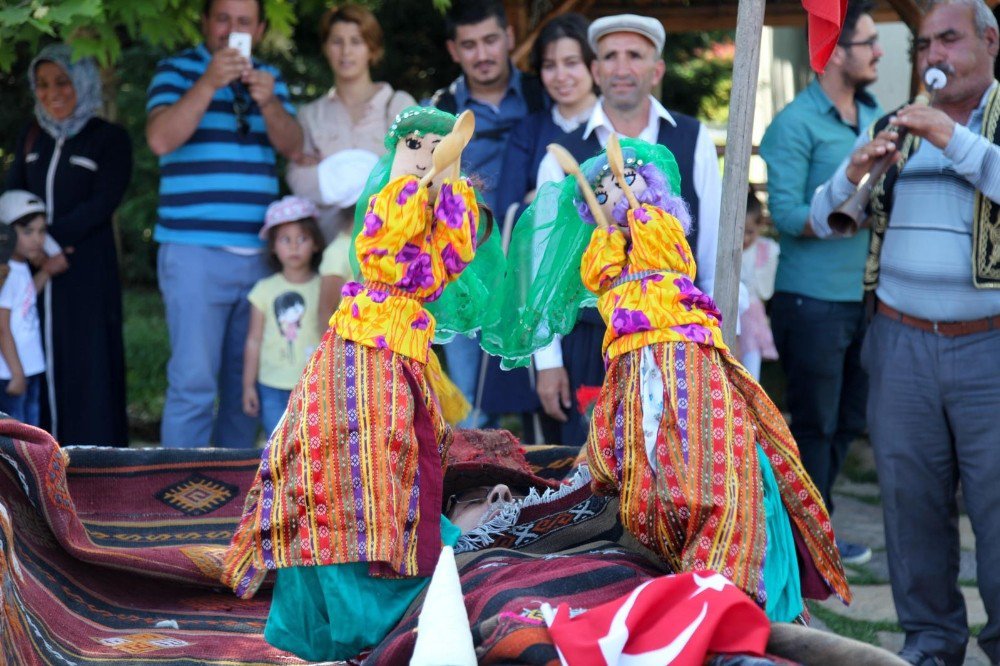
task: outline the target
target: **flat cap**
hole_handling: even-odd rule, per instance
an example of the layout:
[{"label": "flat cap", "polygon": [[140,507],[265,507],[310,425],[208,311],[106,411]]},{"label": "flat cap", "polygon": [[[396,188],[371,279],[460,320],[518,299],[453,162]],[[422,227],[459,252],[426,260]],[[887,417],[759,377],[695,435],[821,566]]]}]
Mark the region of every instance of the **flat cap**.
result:
[{"label": "flat cap", "polygon": [[651,41],[655,48],[657,54],[662,53],[665,40],[665,31],[661,22],[657,19],[631,14],[619,14],[599,18],[591,23],[588,30],[588,41],[592,49],[596,52],[598,41],[607,34],[618,32],[629,32],[637,34]]}]

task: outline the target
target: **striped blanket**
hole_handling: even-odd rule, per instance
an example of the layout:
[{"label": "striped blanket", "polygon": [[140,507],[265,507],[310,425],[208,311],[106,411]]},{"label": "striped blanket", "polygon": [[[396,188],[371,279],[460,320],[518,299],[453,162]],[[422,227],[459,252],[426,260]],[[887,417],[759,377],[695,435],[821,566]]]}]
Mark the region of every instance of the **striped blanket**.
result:
[{"label": "striped blanket", "polygon": [[[42,431],[0,418],[0,663],[23,665],[170,664],[174,666],[299,664],[304,662],[268,646],[261,636],[271,597],[268,590],[242,601],[216,583],[223,549],[228,543],[259,461],[257,452],[216,450],[125,450],[96,447],[60,447]],[[542,601],[580,608],[614,599],[664,570],[621,530],[615,500],[591,495],[586,477],[578,477],[575,484],[528,497],[513,513],[460,541],[458,564],[480,663],[551,664],[558,658],[537,610]],[[421,600],[416,601],[398,627],[364,661],[370,665],[408,663]],[[565,447],[527,447],[527,458],[540,477],[563,478],[579,452]]]}]

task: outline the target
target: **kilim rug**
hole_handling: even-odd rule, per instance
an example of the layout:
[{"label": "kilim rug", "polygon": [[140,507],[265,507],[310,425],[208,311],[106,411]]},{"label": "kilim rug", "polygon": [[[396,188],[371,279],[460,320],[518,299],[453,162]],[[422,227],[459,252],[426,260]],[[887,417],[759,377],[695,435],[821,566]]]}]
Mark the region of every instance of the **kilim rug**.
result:
[{"label": "kilim rug", "polygon": [[[259,452],[212,449],[189,450],[58,447],[47,433],[4,418],[0,421],[0,663],[22,666],[124,665],[290,665],[306,663],[265,643],[261,634],[269,607],[270,591],[262,590],[253,600],[243,601],[216,584],[220,556],[236,526],[246,491],[258,467]],[[620,529],[616,500],[592,495],[584,477],[524,501],[510,523],[495,529],[457,558],[480,664],[553,664],[558,659],[538,610],[541,601],[584,608],[619,597],[664,570]],[[365,664],[407,664],[411,653],[421,598],[412,606],[403,622],[366,659]],[[527,447],[526,456],[538,476],[560,480],[571,470],[580,450],[567,447]]]},{"label": "kilim rug", "polygon": [[271,594],[267,591],[246,602],[215,585],[219,558],[237,522],[245,489],[259,464],[254,451],[195,450],[185,451],[69,447],[61,450],[45,432],[5,419],[0,422],[0,521],[4,526],[0,561],[0,606],[0,637],[5,664],[24,665],[168,664],[179,666],[239,664],[297,664],[306,663],[267,645],[261,636]]},{"label": "kilim rug", "polygon": [[[167,664],[182,666],[201,664],[299,664],[304,662],[268,646],[261,636],[270,601],[270,592],[264,589],[252,600],[242,601],[216,583],[220,558],[240,517],[245,493],[259,465],[259,452],[216,449],[126,449],[95,447],[59,447],[45,431],[0,418],[0,549],[0,663],[23,665],[46,664]],[[541,477],[559,479],[566,473],[579,450],[568,447],[531,447],[528,460]]]}]

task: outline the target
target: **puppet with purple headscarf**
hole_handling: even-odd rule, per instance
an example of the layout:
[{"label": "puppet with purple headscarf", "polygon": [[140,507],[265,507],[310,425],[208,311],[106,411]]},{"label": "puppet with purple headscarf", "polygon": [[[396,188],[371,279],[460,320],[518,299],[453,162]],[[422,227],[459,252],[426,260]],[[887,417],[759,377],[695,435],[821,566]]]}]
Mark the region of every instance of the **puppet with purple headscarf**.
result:
[{"label": "puppet with purple headscarf", "polygon": [[484,348],[505,357],[508,366],[526,363],[528,353],[571,329],[579,306],[594,302],[607,326],[602,349],[607,373],[594,407],[586,449],[594,492],[619,495],[622,526],[675,572],[712,570],[722,574],[756,601],[773,621],[793,621],[803,610],[803,597],[850,596],[823,500],[802,466],[797,447],[778,409],[725,346],[720,328],[721,316],[712,298],[695,287],[696,262],[684,235],[691,221],[680,191],[677,163],[665,147],[622,138],[620,175],[615,175],[604,152],[580,167],[594,199],[571,178],[542,189],[515,229],[501,303],[505,328],[484,336]]}]

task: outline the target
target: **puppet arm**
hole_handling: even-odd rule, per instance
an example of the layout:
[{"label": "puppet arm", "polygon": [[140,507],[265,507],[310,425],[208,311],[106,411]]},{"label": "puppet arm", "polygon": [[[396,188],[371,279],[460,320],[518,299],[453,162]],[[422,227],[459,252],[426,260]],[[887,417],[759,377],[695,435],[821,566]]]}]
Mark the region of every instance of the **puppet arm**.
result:
[{"label": "puppet arm", "polygon": [[441,258],[444,266],[447,281],[454,281],[475,256],[479,217],[479,209],[472,186],[464,179],[444,181],[438,193],[434,209],[435,224],[433,232],[433,246]]},{"label": "puppet arm", "polygon": [[592,234],[591,239],[581,259],[581,277],[584,284],[590,291],[599,295],[607,291],[613,282],[624,270],[626,262],[626,240],[625,235],[618,227],[614,225],[606,229],[596,228]]},{"label": "puppet arm", "polygon": [[427,189],[419,187],[416,176],[406,175],[389,182],[380,192],[371,198],[362,229],[355,239],[356,250],[361,266],[361,272],[365,277],[394,284],[405,275],[406,264],[397,260],[397,256],[410,244],[419,249],[426,227]]}]

